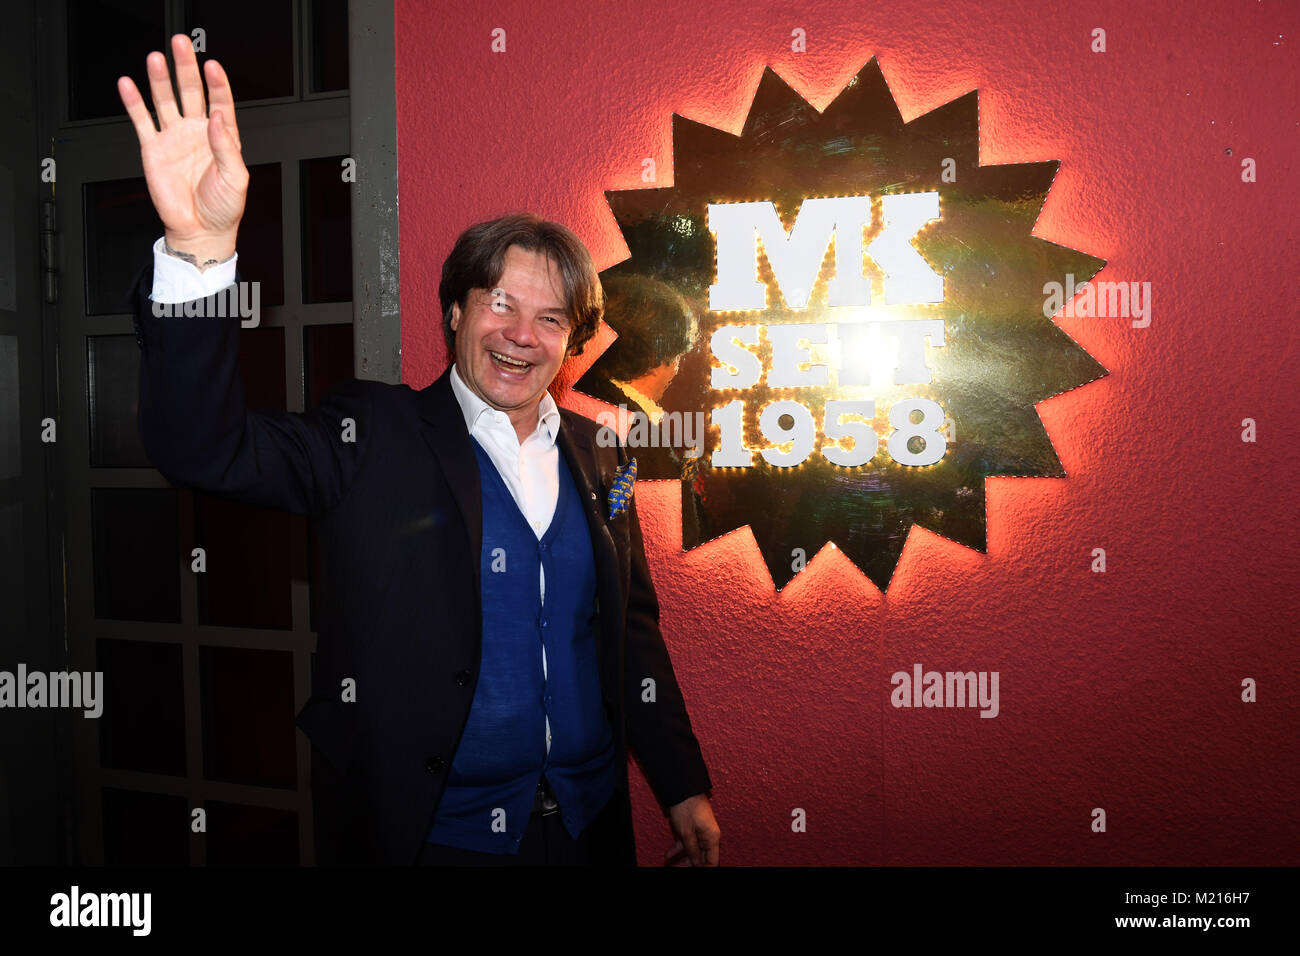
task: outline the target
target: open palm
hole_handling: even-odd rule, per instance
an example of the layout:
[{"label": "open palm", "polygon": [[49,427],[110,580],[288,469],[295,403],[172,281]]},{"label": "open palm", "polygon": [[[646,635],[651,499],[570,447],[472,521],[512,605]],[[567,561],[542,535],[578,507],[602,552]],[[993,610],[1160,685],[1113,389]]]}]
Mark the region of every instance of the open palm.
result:
[{"label": "open palm", "polygon": [[148,54],[147,73],[160,129],[156,129],[137,87],[128,76],[118,79],[118,92],[137,133],[148,191],[166,232],[167,244],[199,257],[221,259],[233,254],[238,226],[244,210],[249,174],[242,158],[231,87],[223,68],[213,59],[205,63],[211,116],[204,109],[203,87],[195,54],[188,38],[177,34],[171,41],[180,98],[179,107],[172,91],[166,60],[159,51]]}]

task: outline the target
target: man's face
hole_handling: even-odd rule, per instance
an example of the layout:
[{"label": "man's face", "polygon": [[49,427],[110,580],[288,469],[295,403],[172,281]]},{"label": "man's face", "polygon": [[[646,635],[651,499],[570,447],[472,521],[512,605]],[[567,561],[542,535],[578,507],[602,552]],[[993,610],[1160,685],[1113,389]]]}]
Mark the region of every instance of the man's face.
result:
[{"label": "man's face", "polygon": [[494,408],[508,413],[516,428],[527,434],[537,424],[537,405],[564,360],[573,320],[566,312],[559,273],[548,256],[512,245],[506,252],[502,277],[493,289],[474,289],[469,292],[464,312],[454,304],[451,325],[454,332],[457,370],[469,389]]}]

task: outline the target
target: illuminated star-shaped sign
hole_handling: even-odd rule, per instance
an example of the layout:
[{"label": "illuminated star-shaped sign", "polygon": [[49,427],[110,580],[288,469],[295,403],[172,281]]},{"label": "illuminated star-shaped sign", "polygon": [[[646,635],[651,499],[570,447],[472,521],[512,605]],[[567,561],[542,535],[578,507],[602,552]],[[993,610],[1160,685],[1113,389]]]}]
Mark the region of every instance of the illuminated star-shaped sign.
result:
[{"label": "illuminated star-shaped sign", "polygon": [[[1080,285],[1098,272],[1105,261],[1030,235],[1059,164],[1055,161],[980,166],[978,92],[971,92],[905,124],[873,58],[820,114],[768,68],[739,136],[673,115],[673,187],[608,192],[606,196],[632,255],[601,276],[650,280],[672,289],[698,320],[698,335],[655,411],[703,423],[699,458],[676,451],[666,472],[642,473],[643,478],[677,477],[683,484],[683,547],[688,549],[747,525],[779,589],[827,542],[833,542],[884,591],[914,523],[981,552],[986,548],[985,477],[1065,475],[1034,404],[1107,373],[1045,314],[1044,284],[1070,277]],[[620,336],[574,387],[611,403],[642,392],[624,384],[612,390],[608,369],[641,339]],[[606,318],[617,332],[622,318],[611,309]]]}]

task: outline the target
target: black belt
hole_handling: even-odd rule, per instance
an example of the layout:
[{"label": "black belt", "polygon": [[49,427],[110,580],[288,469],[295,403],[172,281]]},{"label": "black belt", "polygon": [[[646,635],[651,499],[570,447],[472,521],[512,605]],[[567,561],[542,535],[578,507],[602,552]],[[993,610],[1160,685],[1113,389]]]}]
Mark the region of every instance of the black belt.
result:
[{"label": "black belt", "polygon": [[532,809],[532,813],[539,813],[545,816],[560,812],[559,803],[544,776],[539,782],[534,798]]}]

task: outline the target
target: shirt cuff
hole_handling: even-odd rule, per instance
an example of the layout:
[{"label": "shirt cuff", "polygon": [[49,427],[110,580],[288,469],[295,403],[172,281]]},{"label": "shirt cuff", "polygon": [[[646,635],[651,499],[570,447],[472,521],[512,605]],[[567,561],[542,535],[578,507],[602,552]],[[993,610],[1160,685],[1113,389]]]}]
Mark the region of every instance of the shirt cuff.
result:
[{"label": "shirt cuff", "polygon": [[195,265],[166,253],[164,247],[165,237],[160,237],[153,246],[154,260],[153,284],[150,300],[162,303],[180,303],[205,298],[233,284],[236,276],[237,253],[230,259],[201,272]]}]

